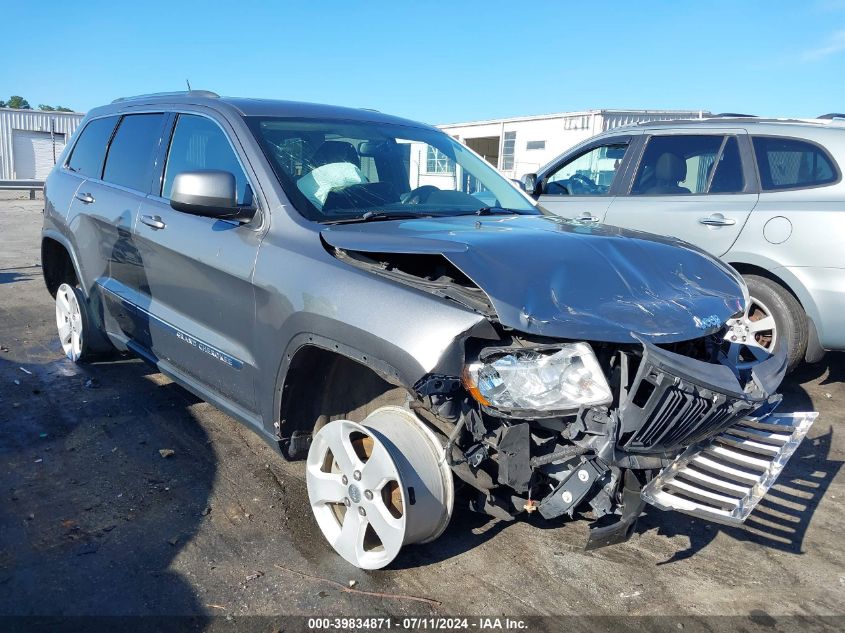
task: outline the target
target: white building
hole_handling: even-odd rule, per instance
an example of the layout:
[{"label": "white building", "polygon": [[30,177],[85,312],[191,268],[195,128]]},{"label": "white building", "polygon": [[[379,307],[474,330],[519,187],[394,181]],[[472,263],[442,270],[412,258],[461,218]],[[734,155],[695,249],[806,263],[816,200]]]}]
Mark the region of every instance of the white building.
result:
[{"label": "white building", "polygon": [[[610,129],[639,122],[661,120],[698,118],[711,114],[705,111],[671,110],[607,110],[603,109],[491,120],[441,125],[437,126],[481,155],[508,177],[519,178],[524,174],[533,172],[569,148],[590,137]],[[449,169],[448,165],[433,155],[427,158],[424,174],[436,174],[438,169]]]},{"label": "white building", "polygon": [[83,113],[49,112],[36,110],[2,109],[0,111],[0,180],[45,179],[49,173],[67,142],[83,117]]}]

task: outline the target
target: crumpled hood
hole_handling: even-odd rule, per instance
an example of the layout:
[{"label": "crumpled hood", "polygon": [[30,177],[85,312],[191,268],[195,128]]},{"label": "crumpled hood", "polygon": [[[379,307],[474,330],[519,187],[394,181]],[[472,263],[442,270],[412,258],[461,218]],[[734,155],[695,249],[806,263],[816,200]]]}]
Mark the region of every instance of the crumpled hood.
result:
[{"label": "crumpled hood", "polygon": [[330,246],[365,253],[442,254],[488,295],[502,325],[530,334],[559,338],[614,342],[634,342],[632,334],[655,343],[694,339],[718,330],[726,320],[742,309],[743,287],[738,274],[726,265],[685,242],[608,226],[591,226],[553,216],[460,216],[444,218],[338,225],[325,228],[320,235]]}]

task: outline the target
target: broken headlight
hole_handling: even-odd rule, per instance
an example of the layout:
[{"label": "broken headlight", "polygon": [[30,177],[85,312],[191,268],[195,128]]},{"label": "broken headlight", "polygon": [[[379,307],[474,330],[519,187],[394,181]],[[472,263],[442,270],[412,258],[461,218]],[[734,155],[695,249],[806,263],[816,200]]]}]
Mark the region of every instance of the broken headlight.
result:
[{"label": "broken headlight", "polygon": [[529,412],[547,412],[569,411],[583,406],[606,404],[612,402],[612,394],[608,383],[590,346],[586,343],[573,343],[549,349],[543,348],[527,348],[503,350],[491,350],[466,367],[464,378],[465,385],[476,400],[482,404],[496,409]]}]

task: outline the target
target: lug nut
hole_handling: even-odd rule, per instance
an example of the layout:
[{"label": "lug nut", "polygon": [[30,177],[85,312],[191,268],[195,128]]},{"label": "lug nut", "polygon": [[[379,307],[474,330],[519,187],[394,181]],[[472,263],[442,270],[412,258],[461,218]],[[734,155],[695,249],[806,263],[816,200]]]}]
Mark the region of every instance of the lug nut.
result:
[{"label": "lug nut", "polygon": [[566,503],[571,503],[572,501],[572,496],[571,492],[565,490],[562,494],[562,500]]},{"label": "lug nut", "polygon": [[365,490],[364,495],[367,500],[371,500],[373,499],[373,495],[372,491],[368,490]]},{"label": "lug nut", "polygon": [[579,480],[583,482],[584,482],[588,481],[589,477],[589,475],[587,471],[583,469],[582,469],[578,471],[577,475]]},{"label": "lug nut", "polygon": [[346,475],[343,475],[342,478],[342,483],[343,485],[347,485],[348,483],[348,479]]},{"label": "lug nut", "polygon": [[351,505],[351,500],[347,497],[346,496],[343,500],[343,502],[346,507],[350,507]]},{"label": "lug nut", "polygon": [[357,470],[353,472],[353,478],[357,481],[361,479],[361,472]]},{"label": "lug nut", "polygon": [[360,516],[366,516],[366,512],[364,508],[363,507],[359,507],[358,510]]}]

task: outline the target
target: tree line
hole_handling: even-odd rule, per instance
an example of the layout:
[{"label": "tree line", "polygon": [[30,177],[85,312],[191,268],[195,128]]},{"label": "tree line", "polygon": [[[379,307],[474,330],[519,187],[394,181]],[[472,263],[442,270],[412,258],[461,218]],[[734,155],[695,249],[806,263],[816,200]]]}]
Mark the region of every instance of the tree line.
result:
[{"label": "tree line", "polygon": [[[0,100],[0,108],[5,108],[31,110],[33,109],[26,99],[17,95],[12,95],[7,102],[1,99]],[[73,112],[72,109],[62,106],[53,106],[45,104],[38,104],[38,110],[52,112]]]}]

